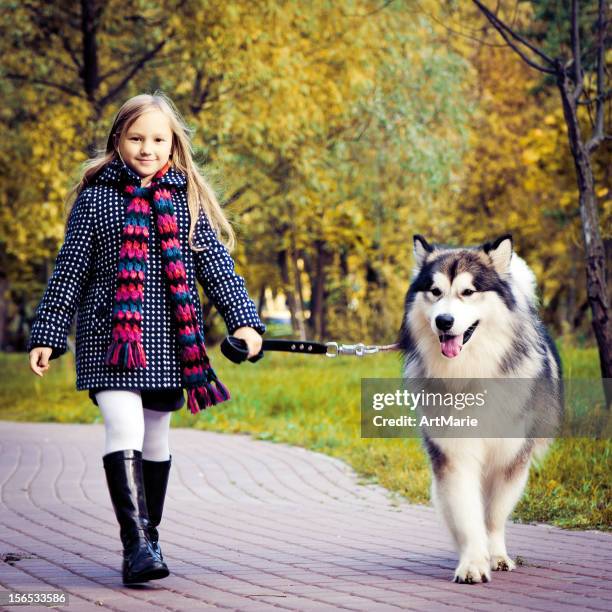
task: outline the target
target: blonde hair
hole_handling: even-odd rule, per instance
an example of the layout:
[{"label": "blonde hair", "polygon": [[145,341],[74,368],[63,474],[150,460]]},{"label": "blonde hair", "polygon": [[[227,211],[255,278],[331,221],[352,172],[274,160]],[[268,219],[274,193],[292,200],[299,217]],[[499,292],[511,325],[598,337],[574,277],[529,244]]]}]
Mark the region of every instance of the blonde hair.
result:
[{"label": "blonde hair", "polygon": [[98,155],[83,164],[83,174],[78,183],[72,187],[68,195],[68,218],[76,200],[82,190],[93,183],[95,177],[108,163],[120,157],[115,147],[115,136],[118,142],[122,136],[141,115],[150,110],[158,110],[164,113],[168,119],[173,134],[171,160],[172,166],[187,176],[187,197],[190,214],[189,245],[193,250],[200,251],[204,249],[193,244],[193,234],[200,212],[205,213],[211,226],[220,239],[222,231],[225,236],[222,241],[231,252],[235,245],[235,234],[218,201],[214,192],[193,160],[193,151],[190,137],[193,130],[189,128],[171,100],[159,90],[153,94],[141,94],[128,99],[119,109],[109,133],[105,150],[99,150]]}]

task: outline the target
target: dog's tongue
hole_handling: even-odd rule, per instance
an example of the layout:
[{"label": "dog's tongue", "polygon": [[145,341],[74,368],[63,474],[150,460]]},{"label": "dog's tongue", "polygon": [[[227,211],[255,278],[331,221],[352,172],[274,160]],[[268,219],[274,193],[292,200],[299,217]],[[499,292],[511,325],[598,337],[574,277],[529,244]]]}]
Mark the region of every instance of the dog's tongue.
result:
[{"label": "dog's tongue", "polygon": [[452,337],[445,336],[441,343],[441,350],[444,355],[449,358],[453,358],[457,356],[460,352],[462,348],[463,335],[450,336]]}]

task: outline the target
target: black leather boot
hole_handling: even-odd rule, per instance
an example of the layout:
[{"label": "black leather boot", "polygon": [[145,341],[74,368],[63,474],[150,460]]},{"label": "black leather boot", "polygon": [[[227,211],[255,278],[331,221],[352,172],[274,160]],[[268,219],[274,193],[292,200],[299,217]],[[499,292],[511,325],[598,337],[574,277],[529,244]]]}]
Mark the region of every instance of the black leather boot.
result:
[{"label": "black leather boot", "polygon": [[158,542],[159,538],[157,528],[161,521],[169,476],[172,457],[171,454],[169,460],[165,461],[153,461],[142,459],[144,487],[149,519],[149,526],[148,530],[149,538],[154,549],[163,561],[163,556]]},{"label": "black leather boot", "polygon": [[141,450],[119,450],[103,456],[103,460],[110,496],[120,528],[120,535],[123,546],[123,584],[132,584],[167,577],[169,573],[167,566],[154,551],[148,536],[149,522],[143,480]]}]

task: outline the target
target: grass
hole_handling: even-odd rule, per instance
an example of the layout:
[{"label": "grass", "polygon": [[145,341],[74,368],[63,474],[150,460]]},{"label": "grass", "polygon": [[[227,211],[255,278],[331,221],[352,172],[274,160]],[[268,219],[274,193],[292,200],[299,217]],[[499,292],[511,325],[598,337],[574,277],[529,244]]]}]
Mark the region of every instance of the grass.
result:
[{"label": "grass", "polygon": [[[397,354],[384,354],[357,359],[349,357],[330,359],[324,357],[270,354],[256,365],[248,363],[238,366],[224,359],[218,350],[212,350],[212,360],[222,379],[232,391],[233,401],[194,416],[185,409],[173,414],[173,426],[188,427],[231,433],[248,433],[257,438],[301,446],[345,460],[361,475],[364,482],[376,482],[416,503],[429,503],[430,467],[418,439],[361,439],[360,434],[360,378],[398,378],[401,363]],[[528,488],[512,517],[516,520],[546,522],[567,528],[611,530],[612,524],[611,481],[612,445],[609,439],[568,438],[556,440],[543,461],[532,469]],[[25,354],[0,354],[3,382],[0,392],[0,419],[20,421],[93,423],[102,421],[98,409],[89,399],[87,393],[74,391],[74,364],[71,354],[54,361],[43,379],[30,373]],[[566,377],[596,379],[599,373],[596,349],[582,349],[560,346]]]}]

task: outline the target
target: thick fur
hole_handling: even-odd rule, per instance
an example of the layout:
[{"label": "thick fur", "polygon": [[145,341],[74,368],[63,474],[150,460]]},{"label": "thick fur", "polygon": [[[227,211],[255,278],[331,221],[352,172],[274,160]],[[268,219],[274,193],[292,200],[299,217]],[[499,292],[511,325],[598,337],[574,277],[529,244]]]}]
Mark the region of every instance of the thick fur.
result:
[{"label": "thick fur", "polygon": [[[414,236],[415,265],[412,282],[405,298],[405,312],[400,333],[400,343],[404,356],[404,378],[495,378],[549,379],[557,392],[555,402],[541,402],[528,397],[523,398],[522,411],[532,411],[528,416],[536,419],[560,416],[562,409],[561,363],[554,344],[537,315],[536,284],[534,275],[523,259],[514,253],[511,236],[506,235],[478,247],[452,248],[431,245],[421,236]],[[423,429],[424,443],[432,464],[432,498],[454,538],[460,560],[454,575],[455,581],[471,583],[491,580],[491,570],[511,570],[516,566],[507,553],[505,542],[505,523],[524,490],[532,457],[546,448],[550,439],[530,438],[528,426],[524,438],[433,438]],[[442,353],[442,338],[467,338],[463,334],[476,322],[477,326],[456,355],[449,357]],[[441,336],[440,322],[453,323],[446,336]]]}]

